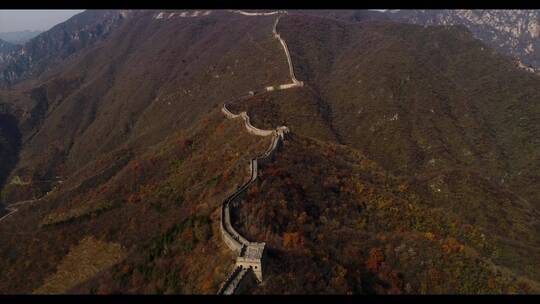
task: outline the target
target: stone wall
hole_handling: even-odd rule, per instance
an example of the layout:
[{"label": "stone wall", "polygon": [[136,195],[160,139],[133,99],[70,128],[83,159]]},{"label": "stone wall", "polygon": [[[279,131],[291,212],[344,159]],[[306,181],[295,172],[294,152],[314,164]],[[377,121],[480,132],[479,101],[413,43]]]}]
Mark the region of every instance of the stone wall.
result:
[{"label": "stone wall", "polygon": [[238,282],[234,287],[234,291],[233,294],[244,294],[256,287],[256,283],[257,281],[254,272],[249,269],[245,269],[245,273],[241,276],[241,278]]},{"label": "stone wall", "polygon": [[240,116],[241,115],[231,113],[226,107],[226,105],[224,105],[221,110],[228,119],[234,119]]},{"label": "stone wall", "polygon": [[245,112],[240,113],[240,114],[244,120],[245,124],[245,126],[248,132],[254,135],[261,136],[269,136],[274,135],[275,131],[276,130],[265,130],[259,129],[255,127],[250,123],[250,119],[246,112]]},{"label": "stone wall", "polygon": [[284,50],[288,64],[289,68],[290,75],[293,82],[293,83],[289,85],[284,85],[288,87],[285,87],[281,88],[281,86],[280,85],[280,89],[284,89],[295,87],[301,87],[303,86],[303,82],[297,80],[294,73],[294,70],[292,62],[288,48],[286,43],[284,39],[283,40],[277,31],[277,26],[281,17],[282,16],[279,16],[274,24],[273,30],[273,34],[276,39],[278,39],[282,46]]},{"label": "stone wall", "polygon": [[274,130],[265,130],[259,129],[251,125],[247,112],[243,112],[239,114],[234,114],[228,110],[226,104],[222,106],[222,113],[229,119],[243,119],[247,131],[251,134],[259,136],[273,136],[270,144],[263,154],[255,158],[250,160],[250,177],[248,181],[240,187],[231,195],[225,199],[222,205],[220,226],[222,236],[226,245],[232,250],[240,254],[236,262],[236,266],[232,280],[225,288],[224,294],[229,294],[235,291],[233,287],[239,284],[246,272],[238,272],[237,269],[250,270],[258,281],[262,281],[263,275],[263,261],[265,249],[265,243],[250,242],[238,233],[231,224],[230,209],[231,204],[237,203],[241,198],[241,196],[251,184],[255,182],[258,176],[259,162],[267,162],[273,155],[288,129],[287,127],[279,127]]},{"label": "stone wall", "polygon": [[[235,204],[239,202],[241,196],[249,186],[255,182],[258,176],[259,164],[268,162],[273,156],[289,129],[284,126],[279,127],[273,130],[265,130],[254,127],[251,123],[247,112],[242,112],[239,114],[234,114],[227,109],[227,104],[225,103],[220,111],[229,119],[235,119],[239,118],[243,119],[246,130],[251,134],[258,136],[272,136],[271,142],[269,146],[262,155],[250,160],[250,179],[240,187],[231,195],[224,200],[221,209],[220,227],[222,236],[226,245],[232,250],[239,253],[236,262],[236,266],[234,270],[221,287],[218,294],[232,294],[239,293],[250,287],[256,281],[262,282],[263,276],[263,263],[266,250],[266,243],[249,242],[234,229],[231,223],[230,212],[231,204]],[[285,42],[279,35],[276,30],[280,17],[278,17],[273,28],[274,37],[278,39],[283,47],[287,58],[292,83],[266,87],[263,91],[268,91],[288,89],[303,86],[303,82],[298,81],[295,77],[292,62]],[[270,13],[249,13],[241,11],[231,11],[242,15],[253,16],[286,13],[278,11]],[[239,100],[250,98],[256,95],[252,90],[248,95],[239,98]]]},{"label": "stone wall", "polygon": [[246,12],[241,10],[234,10],[230,11],[232,12],[244,15],[245,16],[266,16],[275,15],[279,13],[280,13],[280,11],[276,11],[261,13],[250,12]]},{"label": "stone wall", "polygon": [[245,268],[237,267],[231,274],[227,279],[220,289],[218,293],[219,295],[223,295],[242,294],[256,286],[257,280],[253,271]]},{"label": "stone wall", "polygon": [[218,292],[218,294],[231,294],[234,290],[233,288],[231,291],[231,286],[234,287],[234,280],[239,274],[242,270],[242,268],[240,267],[235,267],[235,269],[231,272],[227,278],[223,283],[220,288]]},{"label": "stone wall", "polygon": [[251,243],[246,247],[244,248],[240,255],[236,260],[236,265],[245,269],[250,269],[253,271],[256,278],[259,282],[263,282],[263,263],[265,258],[266,248],[266,243]]},{"label": "stone wall", "polygon": [[243,247],[248,247],[251,243],[238,233],[232,226],[230,216],[230,204],[233,203],[240,198],[241,194],[254,182],[258,176],[258,159],[267,159],[277,147],[279,140],[283,138],[282,133],[283,128],[280,128],[279,131],[273,130],[262,130],[252,126],[249,121],[249,117],[246,112],[242,112],[240,115],[234,114],[227,109],[226,104],[222,108],[222,113],[229,119],[243,118],[246,129],[252,134],[260,136],[272,136],[272,140],[270,145],[266,151],[260,156],[251,160],[250,163],[250,180],[244,184],[231,195],[225,199],[222,206],[220,226],[222,236],[225,242],[230,249],[240,253]]},{"label": "stone wall", "polygon": [[[220,226],[222,237],[227,246],[232,250],[238,253],[240,253],[241,250],[243,246],[240,242],[235,239],[230,232],[225,229],[224,225],[224,221],[220,221]],[[226,213],[222,210],[222,214]]]},{"label": "stone wall", "polygon": [[47,194],[42,197],[42,198],[30,200],[23,201],[15,203],[5,206],[5,210],[9,212],[1,217],[0,218],[0,222],[8,218],[18,211],[20,209],[16,208],[16,207],[24,205],[29,204],[36,202],[40,200],[47,195]]}]

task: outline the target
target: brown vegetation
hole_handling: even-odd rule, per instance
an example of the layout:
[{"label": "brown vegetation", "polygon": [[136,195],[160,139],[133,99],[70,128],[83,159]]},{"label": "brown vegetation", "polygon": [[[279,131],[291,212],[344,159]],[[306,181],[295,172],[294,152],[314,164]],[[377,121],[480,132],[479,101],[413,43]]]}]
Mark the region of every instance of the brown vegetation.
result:
[{"label": "brown vegetation", "polygon": [[35,294],[60,294],[64,293],[74,286],[83,282],[91,278],[101,271],[110,267],[125,258],[125,251],[119,244],[109,243],[97,240],[92,237],[86,237],[76,246],[70,249],[69,254],[59,263],[56,273],[46,279],[44,284],[33,292]]}]

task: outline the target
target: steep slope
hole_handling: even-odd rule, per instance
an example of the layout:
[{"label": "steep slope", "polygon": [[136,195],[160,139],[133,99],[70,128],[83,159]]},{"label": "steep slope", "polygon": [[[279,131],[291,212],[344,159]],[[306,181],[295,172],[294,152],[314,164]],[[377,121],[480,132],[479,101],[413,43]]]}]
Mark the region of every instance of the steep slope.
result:
[{"label": "steep slope", "polygon": [[[13,180],[21,180],[19,174],[28,170],[31,184],[39,179],[54,177],[58,172],[65,173],[63,180],[42,199],[18,206],[18,211],[2,221],[3,255],[8,257],[1,266],[2,272],[13,279],[0,285],[1,292],[66,292],[101,272],[98,292],[143,292],[147,293],[178,292],[215,292],[229,269],[227,251],[216,254],[222,245],[215,218],[216,205],[235,183],[239,185],[244,177],[246,155],[269,144],[268,140],[242,136],[237,141],[230,137],[241,132],[223,121],[221,113],[216,120],[216,105],[251,88],[289,82],[287,64],[280,45],[272,35],[273,18],[238,18],[233,14],[220,12],[197,19],[171,18],[172,13],[166,18],[157,18],[161,13],[147,12],[122,31],[81,56],[82,60],[71,58],[75,64],[68,63],[55,75],[37,88],[32,88],[32,82],[22,83],[0,95],[15,106],[24,127],[25,147],[19,169],[13,176]],[[114,47],[117,51],[120,43],[119,56],[128,57],[126,65],[117,64],[128,71],[109,85],[119,94],[125,94],[123,85],[133,87],[142,82],[137,73],[143,74],[147,85],[154,85],[164,95],[154,99],[148,97],[148,87],[136,88],[129,99],[123,100],[114,114],[125,114],[125,107],[141,106],[143,114],[151,117],[141,127],[156,127],[151,134],[134,134],[135,140],[115,143],[106,150],[76,161],[72,165],[57,156],[37,151],[28,161],[38,160],[38,166],[25,168],[25,154],[41,132],[46,133],[41,143],[50,142],[51,137],[65,138],[49,128],[48,121],[65,106],[75,117],[64,124],[76,129],[79,115],[88,115],[80,107],[89,95],[80,96],[74,105],[68,96],[86,86],[80,82],[65,80],[73,72],[95,77],[103,84],[109,81],[91,73],[103,67],[92,65]],[[118,261],[119,257],[127,257],[127,263],[134,263],[133,280],[128,287],[124,279],[118,280],[118,268],[105,269]],[[178,65],[167,76],[158,65],[154,71],[143,61],[155,58]],[[89,260],[84,254],[93,243],[105,249],[101,255]],[[42,174],[38,171],[59,164],[67,168]],[[123,54],[120,38],[125,38],[125,49],[130,51],[138,43],[134,53]],[[49,238],[46,247],[36,246],[34,242],[43,237]],[[11,183],[9,190],[15,194],[20,183]],[[107,103],[100,103],[95,109],[108,111]],[[172,243],[176,244],[172,261],[168,253]],[[200,84],[202,79],[215,86],[214,90]],[[40,196],[51,188],[51,184],[39,194],[26,190],[29,194]],[[153,228],[140,231],[144,223],[150,223]],[[78,258],[89,261],[80,265],[72,262]],[[73,140],[89,141],[78,133]],[[178,263],[180,257],[191,260],[183,265]],[[117,123],[108,117],[102,118],[104,123]],[[221,34],[222,27],[230,31],[228,37]],[[193,98],[179,97],[182,93],[197,96]],[[84,69],[84,60],[92,61],[86,65],[95,69]],[[210,42],[216,43],[216,49],[207,49]],[[179,40],[167,38],[180,32]],[[104,61],[102,65],[108,68],[112,62]],[[261,69],[261,60],[270,67]],[[154,35],[140,36],[146,30]],[[40,269],[28,276],[29,269]],[[167,213],[171,217],[168,221],[162,213]],[[246,69],[252,75],[241,75]],[[198,248],[194,257],[192,247]],[[115,278],[111,284],[109,274]],[[174,213],[169,207],[178,208]],[[182,106],[190,106],[189,112]]]},{"label": "steep slope", "polygon": [[[0,93],[0,99],[20,121],[23,143],[21,159],[2,195],[12,201],[24,199],[20,194],[45,197],[22,205],[0,225],[0,274],[0,293],[215,293],[234,263],[234,257],[221,238],[219,227],[222,202],[251,176],[245,163],[268,148],[270,138],[251,136],[240,120],[226,120],[219,110],[224,102],[235,113],[247,110],[251,123],[266,130],[286,124],[291,130],[275,160],[258,167],[258,178],[232,213],[234,227],[249,239],[267,241],[269,252],[264,283],[254,293],[539,293],[540,217],[533,207],[536,198],[538,114],[538,77],[515,68],[508,58],[498,55],[460,28],[418,26],[377,21],[343,22],[340,16],[329,18],[292,13],[279,19],[277,33],[286,40],[293,62],[287,61],[272,29],[277,17],[220,11],[146,11],[126,20],[103,41],[85,48],[37,80],[24,81]],[[293,78],[292,89],[275,90],[277,84],[290,84],[289,62],[302,86]],[[58,177],[64,180],[41,187],[38,182]]]},{"label": "steep slope", "polygon": [[17,46],[4,40],[0,39],[0,67],[8,61],[13,56],[13,52],[17,50]]},{"label": "steep slope", "polygon": [[273,17],[249,18],[222,11],[191,18],[187,17],[157,18],[159,12],[145,11],[128,20],[101,43],[68,60],[63,67],[47,80],[34,87],[24,82],[12,89],[23,93],[18,103],[21,113],[40,113],[22,120],[25,141],[21,155],[21,160],[13,176],[19,176],[26,181],[32,179],[48,180],[53,177],[69,175],[99,155],[113,150],[125,144],[140,147],[155,144],[175,129],[189,127],[209,111],[225,100],[244,94],[254,87],[264,87],[271,84],[287,82],[287,64],[279,45],[271,35]]},{"label": "steep slope", "polygon": [[[18,155],[20,147],[20,133],[18,127],[16,118],[10,113],[9,109],[5,105],[0,103],[0,189],[2,188],[9,174],[14,167],[18,160]],[[0,201],[0,210],[3,210],[1,199]]]},{"label": "steep slope", "polygon": [[511,60],[491,50],[460,28],[428,27],[381,22],[347,23],[304,15],[289,15],[280,21],[280,31],[288,43],[298,77],[305,81],[306,87],[292,95],[270,97],[236,104],[235,111],[247,110],[254,123],[263,126],[285,124],[298,134],[348,145],[365,151],[367,157],[378,162],[384,169],[410,182],[410,188],[431,208],[440,208],[466,223],[484,231],[498,248],[498,252],[488,257],[500,265],[510,268],[517,274],[538,280],[540,275],[534,266],[540,255],[537,173],[538,160],[538,124],[534,123],[539,115],[539,80],[537,76],[515,68]]},{"label": "steep slope", "polygon": [[49,70],[69,56],[84,48],[94,44],[104,39],[108,34],[111,31],[121,24],[124,19],[130,15],[129,12],[124,11],[104,10],[89,10],[78,14],[66,21],[35,37],[26,43],[0,65],[0,87],[5,87],[25,79],[38,77],[43,72]]},{"label": "steep slope", "polygon": [[[263,168],[261,178],[249,192],[234,219],[242,234],[254,239],[265,239],[272,250],[269,254],[265,283],[255,293],[341,293],[414,293],[508,293],[538,292],[539,284],[523,279],[517,279],[515,273],[492,266],[491,259],[500,248],[480,225],[471,225],[457,215],[432,206],[418,195],[406,180],[390,175],[358,151],[344,146],[327,143],[293,134],[285,139],[283,148],[272,163]],[[532,258],[528,267],[533,268],[536,260]]]},{"label": "steep slope", "polygon": [[473,33],[475,37],[504,54],[510,55],[518,59],[526,66],[531,66],[537,69],[540,68],[540,43],[538,40],[540,33],[540,10],[389,10],[385,14],[393,20],[423,25],[462,25],[466,27]]},{"label": "steep slope", "polygon": [[322,18],[290,15],[281,21],[283,35],[290,45],[291,56],[297,64],[297,73],[329,107],[331,123],[342,143],[365,149],[368,154],[386,168],[400,174],[413,174],[438,171],[457,166],[476,170],[491,179],[509,187],[540,208],[535,182],[538,173],[540,143],[537,139],[540,132],[537,122],[539,114],[540,80],[537,76],[514,67],[511,60],[494,52],[460,28],[434,27],[423,27],[386,22],[344,23]]},{"label": "steep slope", "polygon": [[92,266],[93,261],[110,259],[106,253],[68,267],[64,258],[78,252],[77,245],[89,235],[106,244],[119,244],[125,253],[125,261],[111,269],[97,269],[102,277],[96,290],[90,282],[90,291],[102,293],[215,293],[233,259],[221,239],[219,228],[219,207],[224,196],[245,180],[247,174],[245,165],[250,156],[259,154],[269,145],[269,139],[249,135],[240,121],[226,121],[217,108],[189,130],[178,131],[143,155],[138,156],[131,150],[119,151],[92,163],[43,199],[23,208],[0,224],[0,248],[2,276],[10,280],[1,280],[0,293],[29,293],[43,286],[40,292],[65,292],[98,274],[94,271],[82,279],[72,280],[69,275],[62,280],[56,270],[59,264],[73,274]]},{"label": "steep slope", "polygon": [[233,112],[238,113],[248,110],[251,120],[258,126],[265,129],[269,129],[277,125],[283,125],[290,126],[291,131],[306,136],[317,138],[321,140],[337,142],[339,141],[336,133],[331,124],[330,116],[331,112],[329,107],[309,87],[290,90],[264,93],[247,100],[232,103],[228,106]]}]

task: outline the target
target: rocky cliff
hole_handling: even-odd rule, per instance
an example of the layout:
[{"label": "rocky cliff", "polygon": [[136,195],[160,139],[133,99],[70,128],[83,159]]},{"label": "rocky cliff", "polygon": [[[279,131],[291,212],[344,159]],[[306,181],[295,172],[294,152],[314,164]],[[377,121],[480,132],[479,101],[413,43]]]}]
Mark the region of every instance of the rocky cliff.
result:
[{"label": "rocky cliff", "polygon": [[537,69],[540,68],[540,41],[538,38],[540,34],[540,10],[389,10],[386,14],[395,20],[424,25],[462,25],[468,28],[473,34],[477,38],[481,40],[488,45],[497,49],[503,53],[517,58],[526,66],[531,66]]},{"label": "rocky cliff", "polygon": [[17,49],[17,46],[4,40],[0,39],[0,66],[4,62],[10,57],[10,53],[11,53]]},{"label": "rocky cliff", "polygon": [[[79,14],[43,33],[32,39],[19,48],[15,47],[6,54],[0,60],[0,87],[16,83],[24,79],[31,77],[35,77],[48,70],[69,56],[104,39],[110,31],[122,23],[122,21],[130,15],[130,11],[106,10],[90,10]],[[3,47],[0,41],[0,49]],[[0,57],[2,53],[0,50]]]}]

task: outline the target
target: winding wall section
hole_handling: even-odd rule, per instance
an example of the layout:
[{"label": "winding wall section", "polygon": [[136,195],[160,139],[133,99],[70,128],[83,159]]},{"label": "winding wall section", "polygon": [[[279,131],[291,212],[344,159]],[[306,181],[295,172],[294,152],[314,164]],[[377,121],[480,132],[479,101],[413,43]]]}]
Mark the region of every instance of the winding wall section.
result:
[{"label": "winding wall section", "polygon": [[[239,202],[241,197],[247,188],[255,182],[258,176],[258,168],[260,163],[270,160],[272,156],[284,138],[284,136],[289,130],[284,125],[273,130],[265,130],[254,127],[251,123],[247,112],[242,112],[238,114],[234,114],[227,109],[227,103],[222,106],[222,113],[229,119],[242,119],[246,129],[249,133],[258,136],[273,136],[269,147],[263,154],[250,160],[250,177],[248,181],[241,186],[231,195],[224,200],[221,209],[221,214],[220,225],[222,238],[228,247],[239,254],[237,258],[235,268],[222,285],[217,294],[234,294],[241,286],[245,278],[249,277],[249,271],[253,271],[258,281],[262,282],[263,266],[263,260],[265,249],[265,243],[250,242],[234,229],[231,223],[230,208]],[[276,18],[272,31],[275,38],[279,40],[284,50],[287,60],[292,83],[275,86],[266,87],[265,91],[269,91],[287,89],[303,86],[303,82],[297,80],[295,76],[292,61],[286,43],[277,32],[277,28],[281,15]],[[247,16],[264,16],[285,13],[278,11],[267,13],[249,13],[241,11],[231,11]],[[241,98],[249,98],[254,95],[252,91],[248,95]]]},{"label": "winding wall section", "polygon": [[302,81],[298,81],[296,77],[295,77],[293,65],[287,45],[284,39],[282,39],[280,35],[277,31],[277,26],[281,17],[279,15],[275,22],[273,28],[273,34],[275,38],[279,40],[284,50],[287,60],[289,68],[290,76],[292,80],[293,83],[285,86],[289,86],[285,88],[289,88],[294,87],[300,87],[304,86]]},{"label": "winding wall section", "polygon": [[17,209],[16,207],[26,204],[32,203],[36,201],[37,200],[26,200],[28,201],[23,201],[8,205],[4,208],[9,211],[8,214],[5,215],[0,218],[0,222],[1,222],[9,217],[18,211],[18,207]]},{"label": "winding wall section", "polygon": [[238,272],[237,269],[251,268],[254,272],[258,280],[262,282],[262,261],[266,243],[250,242],[234,229],[231,222],[230,210],[232,205],[239,203],[242,195],[246,190],[250,186],[256,181],[258,174],[259,162],[265,162],[269,160],[288,131],[287,127],[279,127],[273,130],[265,130],[259,129],[250,124],[249,117],[245,111],[239,114],[232,114],[224,104],[221,110],[228,119],[242,119],[246,128],[249,133],[259,136],[273,136],[269,146],[262,155],[256,157],[250,160],[250,177],[248,181],[241,186],[231,195],[225,199],[222,205],[220,225],[222,237],[229,248],[239,254],[236,263],[235,275],[230,276],[225,282],[219,292],[228,295],[230,291],[234,292],[235,288],[231,287],[231,284],[237,285],[242,281],[233,277],[239,275],[243,272]]}]

